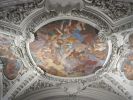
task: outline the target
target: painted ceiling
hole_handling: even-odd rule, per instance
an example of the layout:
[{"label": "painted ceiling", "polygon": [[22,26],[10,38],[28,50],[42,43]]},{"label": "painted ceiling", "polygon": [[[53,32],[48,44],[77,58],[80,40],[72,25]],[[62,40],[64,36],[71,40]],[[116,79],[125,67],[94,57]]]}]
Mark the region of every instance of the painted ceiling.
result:
[{"label": "painted ceiling", "polygon": [[46,25],[41,28],[36,32],[35,39],[30,45],[31,52],[33,56],[36,61],[37,65],[45,71],[53,75],[61,76],[66,77],[76,77],[88,75],[93,73],[97,70],[102,67],[106,59],[108,52],[108,44],[103,42],[99,37],[98,39],[98,30],[82,22],[74,20],[59,20],[54,22],[53,22]]},{"label": "painted ceiling", "polygon": [[[0,0],[0,100],[29,100],[33,99],[43,100],[45,97],[48,98],[52,95],[59,96],[59,94],[72,98],[78,96],[76,95],[83,96],[97,100],[107,100],[107,98],[110,100],[133,100],[133,2],[130,0],[125,1],[123,0],[74,0],[21,0],[3,0],[5,1]],[[93,96],[95,92],[98,96]],[[113,98],[108,98],[108,96]],[[34,98],[30,95],[33,95]],[[45,93],[45,95],[41,95]],[[46,93],[50,93],[49,95]]]}]

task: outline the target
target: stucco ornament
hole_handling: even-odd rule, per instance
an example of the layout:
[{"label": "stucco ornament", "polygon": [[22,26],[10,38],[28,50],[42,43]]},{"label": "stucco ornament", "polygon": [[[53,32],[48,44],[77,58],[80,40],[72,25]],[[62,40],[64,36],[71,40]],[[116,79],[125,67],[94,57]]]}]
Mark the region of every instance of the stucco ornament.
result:
[{"label": "stucco ornament", "polygon": [[[126,2],[122,1],[108,0],[34,0],[37,2],[26,3],[17,6],[17,3],[14,7],[0,8],[0,34],[3,34],[13,38],[12,47],[14,53],[23,63],[17,77],[13,78],[13,80],[10,80],[0,75],[0,94],[2,94],[2,99],[7,100],[13,100],[22,95],[24,98],[26,94],[34,92],[39,91],[43,88],[47,93],[47,88],[56,87],[59,89],[63,89],[63,93],[70,96],[70,95],[75,96],[81,93],[81,94],[89,90],[90,88],[87,89],[86,87],[101,89],[108,91],[116,95],[123,96],[131,100],[133,96],[132,93],[132,88],[129,81],[124,79],[127,82],[123,82],[124,74],[120,74],[121,67],[122,63],[118,64],[121,58],[126,55],[129,51],[127,44],[125,41],[128,42],[127,34],[130,34],[133,30],[128,32],[124,31],[126,30],[133,27],[132,16],[133,10],[132,12],[132,7],[133,3]],[[85,23],[98,30],[97,34],[99,38],[107,44],[108,52],[106,61],[103,65],[100,69],[96,69],[94,73],[90,74],[86,74],[79,77],[80,75],[73,77],[74,76],[63,77],[59,75],[53,74],[48,73],[40,67],[38,65],[33,57],[32,52],[30,48],[30,44],[36,39],[38,39],[37,34],[38,30],[47,25],[51,23],[60,20],[69,20],[63,22],[69,23],[69,21],[75,20],[80,22],[78,28],[84,29],[82,23]],[[65,41],[66,43],[65,47],[62,45],[58,46],[57,51],[61,47],[70,49],[71,47],[70,42],[76,41],[74,37],[78,38],[77,32],[76,35],[69,39],[69,41]],[[48,37],[53,41],[56,37],[53,32],[48,33],[52,36]],[[58,33],[62,33],[58,27],[55,29]],[[84,48],[76,48],[76,51],[79,51]],[[50,51],[51,50],[45,47],[46,52]],[[0,67],[1,74],[3,67]],[[64,25],[64,27],[71,25],[71,23],[68,25]],[[41,47],[44,47],[44,45],[40,43]],[[78,55],[74,50],[74,55]],[[85,52],[80,52],[81,56]],[[99,54],[99,51],[94,53]],[[62,52],[60,49],[58,53]],[[80,70],[82,73],[82,69],[77,69]],[[85,37],[84,31],[82,29],[84,35]],[[100,44],[94,46],[100,46]],[[41,56],[42,58],[47,56]],[[4,66],[1,63],[0,66]],[[55,70],[52,70],[54,74]],[[59,62],[54,61],[58,64]],[[39,53],[38,56],[40,57]],[[70,56],[73,57],[73,55]]]},{"label": "stucco ornament", "polygon": [[77,10],[81,10],[84,6],[84,4],[82,0],[72,0],[74,1],[70,0],[46,0],[46,1],[45,5],[47,10],[50,11],[54,11],[65,12],[69,12],[69,11],[77,9]]}]

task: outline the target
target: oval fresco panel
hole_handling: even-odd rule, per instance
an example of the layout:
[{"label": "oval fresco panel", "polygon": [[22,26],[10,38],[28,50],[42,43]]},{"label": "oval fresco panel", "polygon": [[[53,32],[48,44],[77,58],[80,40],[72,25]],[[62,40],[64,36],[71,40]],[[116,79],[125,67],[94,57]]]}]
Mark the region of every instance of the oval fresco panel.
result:
[{"label": "oval fresco panel", "polygon": [[0,35],[0,60],[2,61],[3,67],[3,72],[6,77],[11,80],[15,79],[18,75],[19,69],[20,71],[20,66],[18,61],[17,60],[17,59],[13,53],[12,52],[11,48],[11,44],[13,41],[14,40],[9,37],[4,35]]},{"label": "oval fresco panel", "polygon": [[127,54],[123,63],[123,70],[125,75],[128,80],[133,80],[133,34],[129,36],[129,53]]},{"label": "oval fresco panel", "polygon": [[31,44],[30,42],[30,47],[31,53],[37,65],[38,66],[45,71],[50,74],[63,77],[76,77],[89,75],[93,73],[102,67],[106,59],[108,52],[108,44],[103,42],[98,36],[98,30],[85,23],[79,21],[73,20],[59,20],[50,23],[44,26],[38,30],[35,34],[35,39]]},{"label": "oval fresco panel", "polygon": [[133,51],[131,52],[127,55],[127,58],[124,62],[124,73],[128,80],[133,80]]}]

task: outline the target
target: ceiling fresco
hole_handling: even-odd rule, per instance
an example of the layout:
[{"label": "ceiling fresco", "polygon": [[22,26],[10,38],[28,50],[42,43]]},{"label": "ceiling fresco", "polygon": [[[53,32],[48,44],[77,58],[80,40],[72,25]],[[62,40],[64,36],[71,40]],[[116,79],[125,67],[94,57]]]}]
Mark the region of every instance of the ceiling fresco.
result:
[{"label": "ceiling fresco", "polygon": [[30,47],[31,53],[37,65],[38,66],[45,71],[50,74],[58,76],[67,77],[75,77],[84,76],[92,74],[102,67],[106,59],[108,52],[108,44],[103,42],[98,36],[98,30],[85,23],[78,21],[74,20],[70,20],[64,19],[65,20],[60,20],[52,22],[46,25],[45,25],[41,28],[35,33],[35,39],[31,44],[30,42]]},{"label": "ceiling fresco", "polygon": [[95,100],[133,100],[133,4],[132,0],[64,0],[0,0],[0,100],[37,100],[58,99],[58,96],[64,96],[68,99],[77,99],[78,96],[91,98]]},{"label": "ceiling fresco", "polygon": [[124,59],[122,69],[123,67],[123,71],[125,75],[128,80],[133,80],[133,34],[129,36],[129,40],[128,41],[129,45],[128,48],[129,50]]},{"label": "ceiling fresco", "polygon": [[11,80],[16,78],[18,74],[18,72],[20,68],[19,61],[18,63],[17,58],[13,53],[11,48],[12,44],[10,43],[13,43],[13,38],[9,37],[5,35],[0,35],[0,58],[3,64],[3,72],[6,77]]}]

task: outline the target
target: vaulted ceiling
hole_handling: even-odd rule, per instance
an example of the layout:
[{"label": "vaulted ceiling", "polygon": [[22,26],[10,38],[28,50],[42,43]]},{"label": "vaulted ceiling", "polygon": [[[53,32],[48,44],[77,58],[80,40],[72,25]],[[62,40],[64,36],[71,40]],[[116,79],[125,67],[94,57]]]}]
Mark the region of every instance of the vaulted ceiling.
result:
[{"label": "vaulted ceiling", "polygon": [[133,36],[133,0],[0,0],[0,96],[0,100],[63,100],[111,100],[133,100],[133,48],[132,44]]}]

